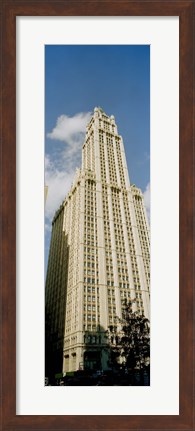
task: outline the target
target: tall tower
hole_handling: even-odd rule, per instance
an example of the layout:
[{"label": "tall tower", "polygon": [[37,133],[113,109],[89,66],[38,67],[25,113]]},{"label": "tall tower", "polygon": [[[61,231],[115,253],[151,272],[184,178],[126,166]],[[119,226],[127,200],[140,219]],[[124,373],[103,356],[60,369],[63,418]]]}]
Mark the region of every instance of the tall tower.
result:
[{"label": "tall tower", "polygon": [[53,354],[53,368],[56,372],[66,372],[85,368],[104,369],[108,368],[107,356],[105,347],[107,342],[105,332],[109,326],[116,324],[116,317],[122,317],[123,299],[134,299],[133,306],[135,310],[149,318],[150,308],[149,300],[150,278],[150,256],[149,229],[141,191],[134,185],[130,184],[123,142],[122,138],[118,133],[114,116],[108,117],[101,108],[95,108],[94,113],[87,127],[85,140],[82,151],[82,168],[77,171],[71,189],[60,208],[55,215],[52,224],[52,235],[46,283],[46,314],[49,318],[48,331]]}]

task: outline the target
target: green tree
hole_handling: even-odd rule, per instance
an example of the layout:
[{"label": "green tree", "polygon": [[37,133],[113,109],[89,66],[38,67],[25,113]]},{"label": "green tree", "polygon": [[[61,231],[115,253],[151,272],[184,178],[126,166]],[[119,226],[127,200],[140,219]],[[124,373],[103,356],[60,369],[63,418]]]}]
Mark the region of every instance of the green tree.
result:
[{"label": "green tree", "polygon": [[123,304],[123,311],[122,318],[117,318],[116,325],[110,326],[108,332],[108,342],[110,346],[110,365],[115,368],[121,366],[132,371],[144,369],[149,366],[150,358],[150,326],[149,321],[144,315],[140,315],[138,312],[132,312],[132,307],[133,301],[125,301]]}]

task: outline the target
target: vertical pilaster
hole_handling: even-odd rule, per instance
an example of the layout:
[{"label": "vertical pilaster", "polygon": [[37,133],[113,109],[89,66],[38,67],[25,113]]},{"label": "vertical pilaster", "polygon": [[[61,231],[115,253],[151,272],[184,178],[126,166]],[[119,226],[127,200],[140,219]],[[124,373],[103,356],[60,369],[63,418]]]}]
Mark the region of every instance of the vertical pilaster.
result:
[{"label": "vertical pilaster", "polygon": [[115,240],[114,223],[112,205],[112,196],[110,187],[108,187],[108,206],[109,210],[110,226],[110,227],[112,249],[113,272],[114,276],[115,296],[116,302],[116,315],[120,318],[122,317],[121,308],[121,302],[119,286],[118,274],[117,265],[117,256]]},{"label": "vertical pilaster", "polygon": [[131,298],[132,300],[135,299],[135,294],[133,278],[132,269],[130,252],[129,245],[127,229],[125,213],[124,207],[124,203],[122,193],[120,193],[120,203],[121,213],[123,228],[124,237],[125,245],[125,251],[127,263],[128,271],[128,275],[130,284],[131,294]]},{"label": "vertical pilaster", "polygon": [[128,171],[126,159],[124,147],[123,140],[121,136],[120,137],[120,141],[121,153],[122,161],[123,165],[124,173],[126,188],[129,189],[130,185],[130,183]]}]

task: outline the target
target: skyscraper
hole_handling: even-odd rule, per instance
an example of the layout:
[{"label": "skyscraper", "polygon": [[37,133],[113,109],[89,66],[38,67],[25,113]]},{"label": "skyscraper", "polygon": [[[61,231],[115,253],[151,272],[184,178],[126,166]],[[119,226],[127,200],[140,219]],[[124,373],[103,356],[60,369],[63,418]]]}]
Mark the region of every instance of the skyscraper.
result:
[{"label": "skyscraper", "polygon": [[82,150],[82,168],[77,170],[71,189],[55,215],[52,224],[52,233],[46,283],[46,364],[48,359],[54,373],[72,371],[85,368],[108,369],[107,338],[105,332],[109,326],[116,324],[116,317],[122,317],[123,299],[133,299],[133,309],[149,318],[150,260],[149,229],[141,191],[134,185],[130,184],[123,142],[122,138],[118,133],[117,126],[113,115],[108,117],[101,108],[95,108],[94,113],[87,127],[85,140]]}]

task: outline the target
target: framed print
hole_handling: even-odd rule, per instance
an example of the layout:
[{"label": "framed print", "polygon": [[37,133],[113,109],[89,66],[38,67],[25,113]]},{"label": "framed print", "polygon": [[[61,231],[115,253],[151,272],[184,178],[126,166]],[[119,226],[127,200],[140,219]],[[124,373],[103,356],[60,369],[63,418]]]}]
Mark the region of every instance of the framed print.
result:
[{"label": "framed print", "polygon": [[[40,1],[12,2],[4,0],[2,7],[2,114],[2,330],[2,358],[3,430],[20,429],[123,429],[193,429],[193,340],[192,333],[193,311],[192,293],[193,285],[193,108],[193,2],[157,2],[125,1],[111,3],[107,0],[99,2]],[[150,45],[151,55],[151,170],[152,198],[151,202],[152,262],[151,270],[152,282],[151,385],[147,387],[94,387],[44,387],[44,251],[44,230],[43,226],[44,198],[44,45],[102,45]]]},{"label": "framed print", "polygon": [[[35,24],[35,19],[19,17],[17,21],[17,51],[20,60],[17,64],[18,75],[17,144],[18,160],[24,160],[30,156],[30,166],[21,161],[17,180],[20,185],[20,201],[23,209],[19,209],[20,213],[18,231],[22,233],[18,241],[18,273],[25,277],[18,283],[17,294],[18,307],[17,315],[18,341],[23,348],[17,366],[17,414],[49,413],[64,414],[101,414],[117,412],[119,414],[143,414],[143,410],[148,413],[178,413],[178,355],[178,289],[178,221],[178,192],[169,201],[166,192],[171,178],[173,189],[179,190],[178,156],[179,152],[178,125],[178,100],[179,78],[178,74],[179,30],[178,18],[168,19],[160,18],[157,22],[152,18],[127,18],[113,17],[109,18],[109,33],[107,37],[107,20],[101,18],[85,19],[69,18],[36,20],[36,35],[30,36]],[[151,59],[150,64],[152,80],[151,87],[151,158],[159,161],[151,163],[152,191],[152,204],[151,208],[152,226],[152,259],[153,263],[152,278],[152,301],[156,301],[152,313],[158,331],[152,332],[151,339],[151,388],[142,388],[132,397],[129,390],[131,405],[125,395],[126,388],[117,387],[118,398],[113,397],[111,385],[106,389],[110,400],[109,406],[99,399],[91,405],[85,403],[88,391],[93,388],[82,388],[83,395],[87,389],[86,395],[78,399],[79,389],[73,391],[71,400],[71,388],[68,388],[68,398],[65,407],[63,393],[66,387],[56,392],[57,388],[44,388],[42,384],[44,375],[41,376],[43,343],[42,339],[43,333],[39,330],[45,325],[42,320],[44,305],[43,290],[41,289],[43,276],[40,264],[43,260],[42,247],[37,248],[37,244],[42,244],[42,224],[35,225],[36,220],[42,219],[43,207],[42,191],[44,186],[40,187],[44,174],[40,168],[44,166],[43,144],[34,145],[34,142],[43,142],[42,129],[37,124],[43,124],[44,103],[43,105],[44,83],[41,79],[44,69],[43,56],[45,48],[47,61],[47,51],[52,42],[60,51],[68,45],[71,52],[77,47],[79,33],[79,50],[97,53],[98,46],[101,46],[101,54],[105,50],[120,51],[123,44],[125,53],[136,43],[141,44],[144,39],[151,48]],[[174,246],[174,259],[172,255],[172,249],[166,250],[166,263],[171,262],[169,269],[169,279],[172,286],[171,291],[161,275],[160,263],[165,259],[160,254],[166,247],[166,237]],[[166,392],[166,378],[170,381],[168,394],[162,404],[158,391],[158,374],[167,374],[163,377],[164,389],[161,384],[161,394]],[[165,343],[174,364],[174,369],[165,367],[163,352],[158,356]],[[166,236],[157,221],[167,218],[163,203],[165,199],[169,208],[169,222],[166,226]],[[29,356],[37,363],[31,370],[31,388],[27,398],[28,384],[24,375],[28,374]],[[26,108],[30,100],[31,108],[35,102],[33,124],[38,126],[32,128],[31,119]],[[31,207],[31,195],[36,195],[36,200],[28,216],[28,223],[26,226],[25,207]],[[166,134],[166,127],[159,136],[158,130],[162,127],[162,117],[169,131],[169,140]],[[164,75],[169,73],[169,86],[166,93],[164,87]],[[33,178],[32,184],[28,183],[29,191],[27,196],[25,178],[28,176]],[[174,341],[167,338],[170,323],[174,334]],[[49,189],[46,210],[50,199],[52,186],[48,177],[47,182]],[[28,245],[30,241],[32,260],[26,260]],[[130,129],[129,107],[126,127]],[[58,401],[54,407],[53,400],[53,390]],[[85,93],[89,96],[89,76]],[[79,67],[79,63],[76,68],[78,75],[77,84],[79,87]],[[92,44],[87,49],[88,33]],[[36,92],[31,84],[31,80],[36,81]],[[115,32],[116,27],[122,29],[119,36]],[[30,309],[23,305],[26,301],[31,303]],[[42,405],[45,394],[47,394],[47,404]],[[30,287],[27,274],[29,274],[33,285]],[[171,323],[168,318],[168,310],[171,310]],[[97,45],[103,41],[112,45]],[[86,97],[84,93],[82,97],[82,107]],[[72,31],[76,26],[78,30],[77,35]],[[169,107],[164,103],[169,96]],[[166,39],[160,37],[166,30]],[[35,313],[37,317],[35,322],[31,326]],[[98,76],[93,84],[97,88]],[[162,309],[166,309],[166,322]],[[54,372],[59,378],[60,369]],[[153,234],[153,228],[158,232],[158,236]],[[97,31],[101,24],[101,36]],[[63,173],[67,160],[67,156],[63,165]],[[158,341],[160,335],[162,342],[160,347]],[[51,141],[52,148],[58,146]],[[144,27],[147,35],[142,36]],[[127,83],[123,97],[126,97]],[[164,165],[166,165],[166,177],[164,173]],[[71,89],[71,102],[73,99],[73,94]],[[58,193],[55,186],[55,198]],[[138,44],[134,51],[140,49]],[[39,356],[33,354],[38,350]],[[116,54],[112,61],[116,62]],[[64,143],[60,143],[59,151]],[[34,266],[39,269],[35,273]],[[79,29],[80,24],[85,30]],[[31,227],[30,232],[28,228],[29,222]],[[160,240],[161,248],[157,247]],[[52,97],[52,107],[55,102]],[[96,287],[87,285],[90,289]],[[28,327],[28,337],[25,331]],[[23,263],[25,270],[20,267]],[[33,71],[33,78],[29,79]],[[93,400],[97,399],[93,393]],[[35,57],[38,50],[38,59]],[[26,146],[27,139],[30,144]],[[42,40],[44,33],[44,45]],[[75,45],[71,45],[73,39]],[[130,70],[127,79],[129,81]],[[168,152],[169,158],[165,158]],[[158,214],[154,215],[158,208]],[[161,327],[163,321],[163,332]],[[153,285],[157,286],[154,290]]]}]

